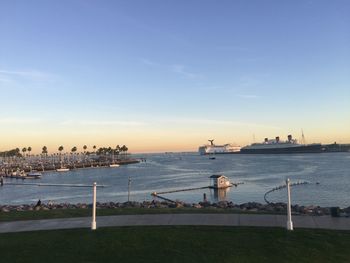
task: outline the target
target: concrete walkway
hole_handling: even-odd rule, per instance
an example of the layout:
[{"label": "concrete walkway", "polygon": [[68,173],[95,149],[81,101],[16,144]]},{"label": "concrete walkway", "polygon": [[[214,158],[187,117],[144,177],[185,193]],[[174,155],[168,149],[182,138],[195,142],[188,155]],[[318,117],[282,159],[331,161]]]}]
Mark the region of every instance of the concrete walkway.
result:
[{"label": "concrete walkway", "polygon": [[[285,215],[262,215],[240,214],[161,214],[153,215],[129,215],[101,216],[96,218],[97,228],[101,227],[120,226],[159,226],[182,225],[223,226],[248,226],[271,227],[281,227],[285,228],[287,219]],[[4,222],[0,223],[0,233],[44,230],[68,229],[79,228],[91,228],[91,217],[81,217],[79,218],[51,219]],[[295,228],[333,229],[334,230],[350,230],[350,218],[336,218],[328,216],[293,216],[292,220]]]}]

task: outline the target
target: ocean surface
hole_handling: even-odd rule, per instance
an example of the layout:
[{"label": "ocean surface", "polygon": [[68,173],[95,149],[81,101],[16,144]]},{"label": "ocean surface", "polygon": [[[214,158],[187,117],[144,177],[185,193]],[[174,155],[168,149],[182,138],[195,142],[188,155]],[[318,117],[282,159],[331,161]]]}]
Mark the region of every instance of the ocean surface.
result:
[{"label": "ocean surface", "polygon": [[[206,156],[201,156],[196,153],[172,153],[168,154],[151,154],[132,156],[146,158],[146,162],[122,166],[118,168],[89,168],[70,171],[65,173],[51,172],[45,172],[40,180],[20,180],[5,178],[5,185],[0,188],[0,204],[23,204],[36,203],[40,198],[44,203],[50,200],[56,203],[91,203],[92,197],[92,188],[82,188],[22,185],[6,185],[6,182],[16,183],[79,184],[91,184],[95,181],[108,187],[97,189],[97,202],[126,202],[128,197],[128,178],[131,178],[130,191],[130,200],[135,201],[153,200],[151,192],[161,192],[180,189],[201,187],[210,185],[209,175],[222,174],[229,178],[230,182],[243,184],[221,191],[215,191],[211,189],[204,189],[166,194],[162,195],[170,199],[196,203],[203,200],[203,194],[206,194],[208,201],[228,200],[239,204],[252,201],[264,203],[264,194],[273,188],[285,184],[286,178],[290,178],[292,182],[305,181],[309,184],[291,187],[292,204],[350,207],[350,153],[338,153],[275,155],[216,155],[216,160],[211,160]],[[286,202],[286,189],[271,192],[267,197],[268,201],[279,202]]]}]

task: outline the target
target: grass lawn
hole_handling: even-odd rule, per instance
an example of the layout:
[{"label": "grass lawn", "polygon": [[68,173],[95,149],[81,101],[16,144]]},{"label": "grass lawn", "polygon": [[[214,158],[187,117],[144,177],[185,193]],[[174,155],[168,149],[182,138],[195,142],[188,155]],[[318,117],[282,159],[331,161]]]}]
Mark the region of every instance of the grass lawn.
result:
[{"label": "grass lawn", "polygon": [[124,227],[100,228],[95,231],[84,229],[45,231],[0,234],[0,261],[5,263],[9,262],[47,262],[51,263],[58,262],[160,262],[164,263],[173,262],[290,262],[349,262],[350,256],[350,231],[307,230],[299,229],[291,232],[278,228],[260,228],[214,227],[190,227],[170,226],[168,227]]}]

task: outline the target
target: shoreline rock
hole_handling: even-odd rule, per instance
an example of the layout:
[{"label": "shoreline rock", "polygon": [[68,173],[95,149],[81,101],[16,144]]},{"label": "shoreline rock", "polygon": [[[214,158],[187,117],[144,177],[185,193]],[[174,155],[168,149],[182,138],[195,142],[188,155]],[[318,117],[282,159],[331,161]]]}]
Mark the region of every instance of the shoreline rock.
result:
[{"label": "shoreline rock", "polygon": [[[120,203],[121,202],[107,202],[103,203],[99,202],[96,203],[97,209],[118,209],[129,208],[152,209],[158,208],[159,209],[167,208],[172,209],[184,208],[207,209],[218,209],[229,210],[237,212],[268,213],[275,213],[282,214],[286,213],[286,203],[275,203],[263,204],[255,202],[250,202],[241,204],[237,204],[227,201],[222,201],[215,203],[208,202],[188,203],[178,201],[174,203],[165,201],[154,201],[137,202],[133,201]],[[45,210],[66,209],[91,209],[92,205],[84,203],[78,203],[74,204],[68,203],[54,203],[51,201],[38,205],[33,204],[11,205],[0,205],[0,213],[5,213],[13,211],[21,212],[22,211]],[[296,215],[313,215],[318,216],[327,215],[331,215],[331,209],[335,209],[330,207],[323,207],[311,205],[309,206],[297,205],[292,205],[292,213]],[[342,209],[338,207],[336,209],[342,216],[350,216],[350,207]]]}]

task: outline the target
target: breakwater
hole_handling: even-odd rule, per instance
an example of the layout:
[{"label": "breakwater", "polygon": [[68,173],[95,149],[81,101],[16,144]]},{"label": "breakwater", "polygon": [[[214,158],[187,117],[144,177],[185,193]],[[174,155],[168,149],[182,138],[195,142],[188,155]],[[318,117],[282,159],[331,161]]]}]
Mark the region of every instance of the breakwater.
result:
[{"label": "breakwater", "polygon": [[137,159],[126,159],[124,160],[120,160],[112,162],[110,161],[95,161],[83,162],[67,163],[63,164],[59,163],[28,163],[30,164],[14,163],[5,165],[1,165],[0,167],[5,176],[10,175],[11,177],[11,173],[20,170],[25,172],[29,172],[33,170],[45,172],[43,171],[54,171],[62,166],[71,170],[75,169],[90,168],[108,167],[112,164],[124,165],[137,163],[141,162]]},{"label": "breakwater", "polygon": [[[254,213],[273,213],[282,214],[286,213],[286,203],[275,203],[263,204],[255,202],[249,202],[241,204],[236,204],[232,202],[222,201],[213,203],[209,202],[190,203],[180,202],[174,202],[160,201],[152,200],[154,201],[134,202],[104,202],[106,203],[97,202],[97,209],[126,209],[130,208],[149,209],[180,209],[178,208],[187,209],[210,210],[227,210],[227,212],[232,212],[243,213],[247,212]],[[79,203],[75,204],[67,203],[59,203],[57,204],[50,201],[46,203],[41,202],[40,205],[34,204],[12,205],[0,205],[0,214],[15,211],[29,211],[65,209],[91,209],[92,205],[85,203]],[[292,205],[292,213],[296,215],[316,215],[320,216],[327,215],[331,215],[334,208],[329,207]],[[336,208],[340,215],[346,216],[350,216],[350,207],[341,209]]]}]

